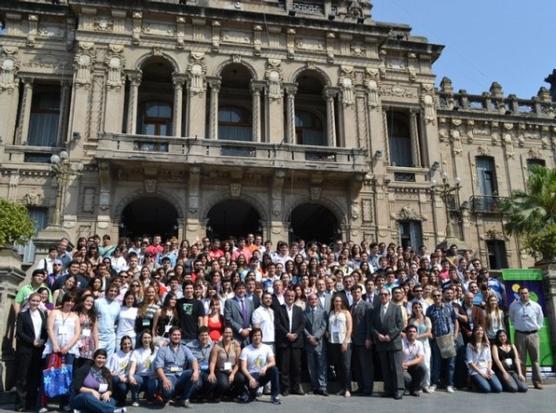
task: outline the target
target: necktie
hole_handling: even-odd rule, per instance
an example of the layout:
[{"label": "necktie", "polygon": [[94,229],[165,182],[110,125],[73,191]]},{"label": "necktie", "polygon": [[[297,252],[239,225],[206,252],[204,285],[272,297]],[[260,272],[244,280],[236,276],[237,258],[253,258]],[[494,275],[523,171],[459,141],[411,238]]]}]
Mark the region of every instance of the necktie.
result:
[{"label": "necktie", "polygon": [[242,313],[243,325],[244,328],[248,327],[249,324],[248,319],[247,310],[245,304],[244,299],[240,299],[241,309]]}]

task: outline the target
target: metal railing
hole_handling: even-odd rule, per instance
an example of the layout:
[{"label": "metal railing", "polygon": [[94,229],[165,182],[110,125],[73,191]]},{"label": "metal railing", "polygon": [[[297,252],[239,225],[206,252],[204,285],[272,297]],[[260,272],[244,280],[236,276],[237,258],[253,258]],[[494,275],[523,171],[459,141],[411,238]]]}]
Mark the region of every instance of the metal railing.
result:
[{"label": "metal railing", "polygon": [[501,205],[508,197],[490,196],[472,196],[470,199],[470,205],[472,213],[483,214],[497,214],[501,213]]}]

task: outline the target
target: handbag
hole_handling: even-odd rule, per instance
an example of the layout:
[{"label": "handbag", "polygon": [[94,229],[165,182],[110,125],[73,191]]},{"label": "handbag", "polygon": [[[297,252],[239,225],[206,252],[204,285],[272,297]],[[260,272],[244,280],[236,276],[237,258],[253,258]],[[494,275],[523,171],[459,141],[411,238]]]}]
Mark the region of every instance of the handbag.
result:
[{"label": "handbag", "polygon": [[456,351],[454,339],[453,335],[450,333],[445,335],[436,337],[436,341],[439,348],[442,359],[446,359],[451,358],[456,356]]},{"label": "handbag", "polygon": [[49,398],[54,398],[69,395],[71,390],[72,380],[73,366],[65,363],[65,356],[61,355],[58,353],[53,353],[48,356],[47,368],[43,372],[43,387],[45,396]]}]

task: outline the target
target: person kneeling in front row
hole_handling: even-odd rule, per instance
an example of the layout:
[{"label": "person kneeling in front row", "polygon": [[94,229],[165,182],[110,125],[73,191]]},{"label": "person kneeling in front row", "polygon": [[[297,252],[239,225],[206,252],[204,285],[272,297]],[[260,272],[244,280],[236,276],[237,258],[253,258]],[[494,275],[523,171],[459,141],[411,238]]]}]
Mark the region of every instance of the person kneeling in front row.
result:
[{"label": "person kneeling in front row", "polygon": [[70,401],[71,408],[78,411],[85,411],[89,413],[122,413],[127,410],[124,408],[116,408],[116,403],[112,396],[112,377],[109,369],[105,367],[107,358],[107,352],[103,349],[99,349],[94,352],[92,365],[86,364],[75,372],[73,384],[73,389],[74,395]]},{"label": "person kneeling in front row", "polygon": [[241,369],[246,381],[245,392],[242,397],[242,401],[247,402],[254,400],[256,397],[257,390],[260,386],[264,386],[267,382],[271,381],[271,400],[273,404],[281,404],[279,397],[279,373],[276,366],[275,357],[271,347],[262,342],[262,332],[260,328],[253,328],[250,333],[251,344],[247,346],[240,353]]},{"label": "person kneeling in front row", "polygon": [[159,383],[159,388],[165,404],[172,398],[176,396],[176,405],[180,406],[189,407],[189,399],[194,389],[194,386],[199,382],[200,376],[199,364],[191,352],[181,341],[182,337],[182,333],[180,327],[172,327],[169,332],[170,341],[168,346],[160,348],[155,359],[153,364]]},{"label": "person kneeling in front row", "polygon": [[417,335],[417,327],[414,325],[409,325],[406,329],[406,335],[402,342],[403,346],[404,359],[402,366],[404,370],[404,380],[406,389],[410,392],[411,395],[418,397],[420,396],[420,391],[426,371],[424,362],[425,356],[423,345],[421,342],[416,339]]}]

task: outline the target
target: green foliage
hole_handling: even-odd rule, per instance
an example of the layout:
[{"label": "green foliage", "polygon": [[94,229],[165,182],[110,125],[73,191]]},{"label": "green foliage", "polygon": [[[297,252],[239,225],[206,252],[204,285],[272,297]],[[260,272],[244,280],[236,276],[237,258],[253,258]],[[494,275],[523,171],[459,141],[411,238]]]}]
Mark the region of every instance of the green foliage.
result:
[{"label": "green foliage", "polygon": [[35,231],[34,224],[29,215],[26,207],[22,205],[8,201],[4,199],[0,199],[0,246],[10,246],[16,244],[20,244],[22,245],[35,235]]},{"label": "green foliage", "polygon": [[526,191],[517,190],[513,192],[511,198],[503,203],[501,207],[506,220],[505,229],[508,233],[523,237],[527,247],[531,249],[534,256],[541,254],[544,259],[551,259],[556,257],[556,169],[550,169],[536,165],[531,167]]}]

